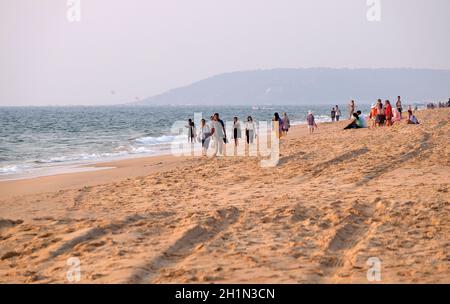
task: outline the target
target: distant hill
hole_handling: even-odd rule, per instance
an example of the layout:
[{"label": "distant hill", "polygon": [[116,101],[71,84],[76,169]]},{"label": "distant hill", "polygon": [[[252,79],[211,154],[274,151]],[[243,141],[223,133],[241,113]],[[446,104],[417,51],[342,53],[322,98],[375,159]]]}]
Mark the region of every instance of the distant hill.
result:
[{"label": "distant hill", "polygon": [[352,99],[362,102],[374,101],[379,98],[393,100],[400,94],[405,101],[434,101],[447,100],[450,96],[450,70],[406,69],[338,69],[314,68],[312,69],[282,69],[247,71],[222,74],[196,82],[188,86],[174,89],[159,95],[150,97],[136,104],[155,105],[273,105],[319,104],[345,102]]}]

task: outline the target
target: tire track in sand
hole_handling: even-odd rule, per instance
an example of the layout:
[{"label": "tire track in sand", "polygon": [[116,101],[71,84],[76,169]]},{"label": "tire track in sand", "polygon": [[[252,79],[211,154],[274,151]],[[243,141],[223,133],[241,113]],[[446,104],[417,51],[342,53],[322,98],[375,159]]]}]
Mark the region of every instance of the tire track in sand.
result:
[{"label": "tire track in sand", "polygon": [[186,231],[164,251],[152,259],[148,261],[141,266],[128,278],[127,282],[132,283],[151,283],[159,273],[160,270],[180,262],[192,254],[194,249],[200,244],[209,241],[217,235],[225,230],[231,225],[237,222],[240,216],[240,211],[235,207],[230,207],[230,208],[218,210],[214,214],[207,218],[204,223],[199,223],[190,229]]}]

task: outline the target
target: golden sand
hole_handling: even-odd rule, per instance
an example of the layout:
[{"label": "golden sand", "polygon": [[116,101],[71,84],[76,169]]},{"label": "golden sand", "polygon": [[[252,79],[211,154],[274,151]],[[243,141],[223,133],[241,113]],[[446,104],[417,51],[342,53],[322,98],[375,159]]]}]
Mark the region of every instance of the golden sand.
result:
[{"label": "golden sand", "polygon": [[117,168],[98,171],[58,175],[0,183],[0,282],[67,283],[68,259],[76,256],[81,262],[81,283],[367,283],[368,259],[376,256],[381,262],[381,283],[431,282],[450,283],[449,238],[450,234],[449,191],[450,171],[449,108],[418,112],[421,125],[401,124],[388,128],[342,131],[346,122],[322,124],[314,135],[308,135],[304,126],[297,127],[281,143],[281,162],[276,168],[261,168],[257,158],[177,158],[170,156],[127,160],[97,165]]}]

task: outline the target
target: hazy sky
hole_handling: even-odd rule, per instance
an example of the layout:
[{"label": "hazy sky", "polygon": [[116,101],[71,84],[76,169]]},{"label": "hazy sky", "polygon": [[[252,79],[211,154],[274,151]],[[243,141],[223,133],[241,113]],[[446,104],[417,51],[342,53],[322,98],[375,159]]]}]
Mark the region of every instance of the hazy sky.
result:
[{"label": "hazy sky", "polygon": [[368,8],[366,0],[81,0],[81,22],[69,22],[66,16],[68,8],[66,0],[0,0],[0,105],[115,104],[140,99],[220,73],[251,69],[315,67],[401,67],[450,69],[450,0],[381,0],[381,22],[369,22],[366,16]]}]

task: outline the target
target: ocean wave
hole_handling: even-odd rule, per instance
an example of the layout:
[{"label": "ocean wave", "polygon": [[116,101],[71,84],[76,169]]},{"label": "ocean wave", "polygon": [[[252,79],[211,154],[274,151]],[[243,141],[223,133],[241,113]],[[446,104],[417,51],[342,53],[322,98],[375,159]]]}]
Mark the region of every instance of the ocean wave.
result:
[{"label": "ocean wave", "polygon": [[147,145],[152,145],[169,144],[176,139],[176,136],[164,135],[157,137],[148,136],[135,139],[136,142],[140,144]]},{"label": "ocean wave", "polygon": [[0,167],[0,175],[5,175],[21,173],[29,168],[29,166],[21,165],[6,165]]}]

